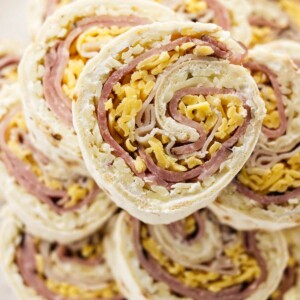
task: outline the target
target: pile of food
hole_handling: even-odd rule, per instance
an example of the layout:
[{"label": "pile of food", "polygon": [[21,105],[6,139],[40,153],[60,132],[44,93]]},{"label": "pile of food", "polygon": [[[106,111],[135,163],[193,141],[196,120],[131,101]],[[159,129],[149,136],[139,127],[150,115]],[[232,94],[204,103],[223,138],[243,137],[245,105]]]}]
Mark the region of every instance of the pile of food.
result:
[{"label": "pile of food", "polygon": [[0,41],[0,153],[1,203],[0,263],[8,283],[19,300],[300,300],[300,205],[300,1],[293,0],[31,0],[29,18],[32,43],[25,49],[15,41]]}]

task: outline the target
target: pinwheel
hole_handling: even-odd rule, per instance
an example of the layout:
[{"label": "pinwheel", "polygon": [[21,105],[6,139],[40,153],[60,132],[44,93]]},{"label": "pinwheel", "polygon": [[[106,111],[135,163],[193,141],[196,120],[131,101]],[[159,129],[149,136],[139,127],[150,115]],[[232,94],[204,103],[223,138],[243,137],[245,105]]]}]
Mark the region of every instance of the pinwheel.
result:
[{"label": "pinwheel", "polygon": [[170,22],[164,26],[155,24],[136,27],[119,37],[102,49],[101,53],[89,62],[78,81],[76,99],[73,103],[73,120],[83,155],[89,171],[100,187],[106,190],[118,205],[144,221],[152,223],[168,223],[179,219],[212,202],[220,191],[232,180],[252,151],[258,137],[264,113],[264,106],[255,83],[246,69],[238,65],[245,54],[245,49],[229,37],[228,33],[213,24]]}]

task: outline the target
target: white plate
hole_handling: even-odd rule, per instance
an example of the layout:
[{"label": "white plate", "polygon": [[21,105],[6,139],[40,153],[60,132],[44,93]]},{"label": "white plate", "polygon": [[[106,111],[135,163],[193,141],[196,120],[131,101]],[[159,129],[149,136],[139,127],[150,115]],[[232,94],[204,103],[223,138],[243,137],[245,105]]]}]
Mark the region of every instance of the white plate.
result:
[{"label": "white plate", "polygon": [[29,41],[29,35],[27,29],[28,28],[27,23],[27,10],[28,0],[0,0],[0,39],[11,39],[19,41],[26,43]]}]

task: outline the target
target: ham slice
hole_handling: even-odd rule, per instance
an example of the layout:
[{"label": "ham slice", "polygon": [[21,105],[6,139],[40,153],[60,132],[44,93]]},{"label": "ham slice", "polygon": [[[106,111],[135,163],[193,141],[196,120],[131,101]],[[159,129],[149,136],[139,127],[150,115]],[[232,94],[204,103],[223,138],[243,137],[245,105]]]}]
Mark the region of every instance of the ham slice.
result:
[{"label": "ham slice", "polygon": [[[58,202],[63,199],[68,200],[68,195],[66,190],[56,190],[49,188],[41,182],[35,173],[30,168],[27,164],[26,164],[14,154],[11,151],[6,142],[6,134],[8,126],[15,115],[21,111],[21,107],[17,106],[13,109],[12,109],[2,122],[0,126],[0,147],[2,160],[11,176],[13,176],[17,183],[25,189],[29,193],[37,197],[41,201],[48,205],[54,211],[59,214],[78,210],[80,208],[91,203],[98,193],[99,191],[97,186],[80,202],[76,205],[70,208],[64,208],[58,205]],[[31,143],[27,135],[19,133],[21,142],[25,143],[35,156],[36,157],[43,157],[44,162],[46,161],[43,154],[39,153]]]},{"label": "ham slice", "polygon": [[269,79],[274,90],[276,98],[277,98],[277,109],[279,114],[280,120],[280,127],[274,130],[268,128],[264,126],[262,129],[263,132],[267,137],[271,139],[275,139],[281,136],[286,132],[287,128],[287,118],[285,113],[285,109],[283,101],[282,92],[281,94],[280,86],[275,73],[267,67],[265,65],[259,64],[253,61],[246,63],[244,66],[252,71],[258,71],[264,73]]},{"label": "ham slice", "polygon": [[65,93],[62,88],[62,80],[64,72],[68,64],[70,57],[70,47],[79,35],[89,28],[94,26],[105,27],[118,26],[122,27],[126,26],[130,27],[147,23],[149,21],[133,16],[107,16],[94,16],[83,19],[74,24],[74,29],[70,31],[65,39],[60,41],[53,47],[47,53],[44,60],[45,72],[43,80],[44,92],[45,99],[51,109],[60,120],[70,127],[72,127],[72,100]]},{"label": "ham slice", "polygon": [[254,232],[247,232],[243,233],[245,246],[249,255],[255,258],[261,270],[259,278],[247,285],[243,284],[238,285],[228,288],[226,288],[219,292],[212,292],[205,289],[192,287],[185,285],[178,279],[169,273],[152,257],[150,253],[144,251],[140,238],[141,234],[141,221],[132,218],[133,238],[135,251],[141,266],[155,281],[164,283],[169,287],[170,291],[183,297],[191,298],[197,300],[197,299],[214,300],[220,299],[225,300],[243,300],[251,296],[256,290],[267,278],[267,266],[257,246]]},{"label": "ham slice", "polygon": [[[34,238],[26,233],[23,238],[23,242],[17,253],[16,262],[20,273],[26,285],[31,288],[35,290],[39,295],[48,300],[73,300],[76,298],[70,298],[64,297],[55,293],[48,288],[45,280],[44,280],[38,275],[37,270],[36,259],[37,251],[36,247],[34,243]],[[96,298],[91,300],[124,300],[124,296],[118,295],[110,298]],[[51,259],[48,256],[47,259]],[[98,279],[101,280],[101,278]]]}]

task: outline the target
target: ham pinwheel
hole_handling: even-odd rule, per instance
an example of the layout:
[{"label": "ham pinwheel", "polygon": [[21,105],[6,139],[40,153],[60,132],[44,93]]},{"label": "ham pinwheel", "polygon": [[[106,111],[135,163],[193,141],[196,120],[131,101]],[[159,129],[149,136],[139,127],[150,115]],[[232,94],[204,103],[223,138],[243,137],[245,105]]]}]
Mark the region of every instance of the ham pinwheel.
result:
[{"label": "ham pinwheel", "polygon": [[91,178],[72,174],[70,170],[53,163],[45,153],[37,150],[30,138],[21,107],[19,92],[15,90],[9,94],[5,94],[5,98],[0,99],[0,168],[1,190],[5,199],[28,228],[28,230],[38,236],[51,241],[59,241],[65,243],[80,239],[101,226],[113,214],[116,209],[112,202],[97,186]]},{"label": "ham pinwheel", "polygon": [[103,238],[105,234],[104,230],[100,230],[84,239],[66,246],[58,243],[51,243],[38,238],[28,233],[24,225],[9,212],[5,211],[6,215],[3,220],[0,243],[1,255],[0,259],[4,274],[8,280],[16,295],[21,300],[27,299],[34,300],[125,300],[125,298],[121,295],[109,268],[106,261],[103,246]]},{"label": "ham pinwheel", "polygon": [[248,0],[251,7],[251,14],[249,18],[249,22],[252,28],[252,39],[250,46],[267,43],[274,40],[285,38],[297,41],[300,41],[300,36],[299,32],[300,26],[300,2],[297,0]]},{"label": "ham pinwheel", "polygon": [[124,212],[119,216],[105,242],[105,248],[109,249],[107,257],[109,263],[122,292],[128,299],[151,300],[174,300],[178,299],[193,300],[203,299],[208,300],[262,300],[271,295],[278,285],[287,262],[287,248],[282,233],[255,232],[251,231],[240,232],[220,223],[214,215],[208,210],[201,210],[183,220],[167,225],[147,225],[132,217]]},{"label": "ham pinwheel", "polygon": [[134,26],[159,21],[176,20],[176,15],[169,9],[152,2],[146,3],[134,0],[123,1],[97,0],[88,0],[86,1],[79,1],[63,7],[47,20],[33,43],[27,50],[20,65],[20,79],[26,120],[33,139],[37,147],[47,147],[52,160],[60,164],[66,163],[74,168],[79,174],[88,175],[82,159],[76,136],[72,124],[72,102],[74,98],[74,90],[78,78],[87,61],[97,54],[102,47],[114,38]]},{"label": "ham pinwheel", "polygon": [[251,38],[251,27],[248,21],[251,10],[247,0],[154,0],[161,4],[168,6],[178,13],[183,15],[183,17],[189,21],[207,23],[214,23],[220,26],[225,30],[230,31],[232,37],[246,45],[249,45]]},{"label": "ham pinwheel", "polygon": [[299,119],[300,109],[300,71],[288,56],[273,54],[261,48],[250,52],[249,59],[245,64],[256,81],[267,110],[267,114],[264,120],[260,139],[251,157],[230,186],[221,193],[217,201],[212,205],[212,209],[226,222],[241,229],[259,228],[273,230],[294,226],[299,223],[300,191],[300,167],[299,163],[300,153],[299,145],[300,141],[299,135],[300,127]]},{"label": "ham pinwheel", "polygon": [[99,185],[109,193],[117,204],[141,220],[151,223],[168,223],[179,219],[211,203],[215,198],[216,194],[230,182],[251,153],[258,137],[264,114],[264,106],[255,83],[246,69],[238,65],[245,54],[245,50],[218,26],[211,24],[171,22],[163,26],[156,24],[137,27],[124,34],[102,49],[100,54],[88,63],[79,80],[77,87],[77,101],[73,102],[74,123],[85,161],[90,172]]}]

